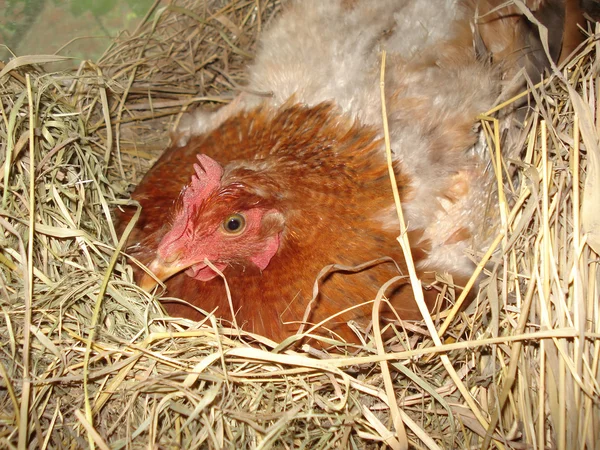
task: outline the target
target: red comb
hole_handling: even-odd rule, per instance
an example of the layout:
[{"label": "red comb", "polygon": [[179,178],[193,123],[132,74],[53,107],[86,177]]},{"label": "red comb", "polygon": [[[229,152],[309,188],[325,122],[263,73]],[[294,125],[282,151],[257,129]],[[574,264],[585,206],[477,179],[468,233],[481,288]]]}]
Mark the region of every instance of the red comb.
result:
[{"label": "red comb", "polygon": [[183,198],[184,204],[188,202],[196,203],[203,200],[209,193],[218,188],[221,178],[223,174],[223,170],[220,164],[208,156],[203,154],[197,154],[198,164],[193,165],[195,173],[191,178],[191,182],[185,192]]},{"label": "red comb", "polygon": [[158,253],[163,257],[177,251],[181,239],[190,223],[190,214],[196,207],[201,205],[204,201],[214,190],[218,189],[223,174],[223,170],[220,164],[206,155],[200,154],[196,156],[200,164],[193,164],[195,173],[191,178],[191,183],[185,189],[182,195],[183,208],[179,211],[171,229],[163,238],[158,248]]}]

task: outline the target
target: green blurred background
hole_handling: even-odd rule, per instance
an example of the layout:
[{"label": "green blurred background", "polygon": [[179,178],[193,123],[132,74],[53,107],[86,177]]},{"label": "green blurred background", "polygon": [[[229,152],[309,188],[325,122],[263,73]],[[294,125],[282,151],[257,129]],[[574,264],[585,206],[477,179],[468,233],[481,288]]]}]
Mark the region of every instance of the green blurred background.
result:
[{"label": "green blurred background", "polygon": [[68,65],[76,67],[82,59],[97,59],[109,45],[112,39],[124,30],[133,30],[153,4],[155,0],[0,0],[0,60],[8,61],[13,55],[19,56],[37,54],[57,54],[77,58]]}]

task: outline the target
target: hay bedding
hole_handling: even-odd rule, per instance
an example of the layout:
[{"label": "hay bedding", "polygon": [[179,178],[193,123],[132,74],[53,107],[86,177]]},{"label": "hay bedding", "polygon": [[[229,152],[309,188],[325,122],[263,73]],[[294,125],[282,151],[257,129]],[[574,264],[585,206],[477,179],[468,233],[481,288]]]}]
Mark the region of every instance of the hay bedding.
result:
[{"label": "hay bedding", "polygon": [[[486,277],[477,300],[463,313],[456,308],[433,319],[444,344],[436,345],[424,325],[401,328],[384,350],[377,334],[360,349],[341,348],[329,354],[312,349],[286,350],[262,337],[246,335],[209,315],[203,324],[165,317],[157,301],[132,284],[131,261],[119,253],[123,243],[115,233],[109,210],[126,200],[128,190],[166,143],[167,131],[182,110],[201,101],[206,108],[228,100],[243,81],[243,67],[249,60],[257,34],[279,8],[278,2],[222,1],[157,3],[143,25],[131,35],[121,35],[96,65],[84,62],[76,74],[50,73],[28,63],[44,61],[23,58],[0,68],[0,147],[1,151],[0,266],[0,448],[315,448],[477,448],[600,449],[600,329],[598,259],[598,188],[597,45],[592,37],[561,73],[533,91],[530,117],[521,136],[522,157],[518,161],[494,158],[496,173],[503,173],[499,206],[504,225],[488,255]],[[482,118],[492,152],[502,144],[493,121]],[[443,294],[456,301],[452,285],[440,280]]]}]

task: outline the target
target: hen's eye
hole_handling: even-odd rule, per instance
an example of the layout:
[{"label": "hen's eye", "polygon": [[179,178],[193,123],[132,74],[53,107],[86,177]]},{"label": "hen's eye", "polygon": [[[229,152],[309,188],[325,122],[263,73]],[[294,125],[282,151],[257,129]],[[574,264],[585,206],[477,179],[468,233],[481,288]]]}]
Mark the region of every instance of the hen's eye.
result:
[{"label": "hen's eye", "polygon": [[245,219],[243,215],[237,213],[233,214],[226,218],[222,225],[223,230],[227,233],[235,235],[240,233],[244,231],[245,227]]}]

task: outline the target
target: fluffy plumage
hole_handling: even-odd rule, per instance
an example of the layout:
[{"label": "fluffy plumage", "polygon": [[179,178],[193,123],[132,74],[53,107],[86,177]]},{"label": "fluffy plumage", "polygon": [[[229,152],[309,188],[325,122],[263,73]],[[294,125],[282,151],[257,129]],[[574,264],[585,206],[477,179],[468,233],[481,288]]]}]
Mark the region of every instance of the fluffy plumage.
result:
[{"label": "fluffy plumage", "polygon": [[[496,216],[487,205],[494,189],[474,119],[511,90],[502,86],[523,66],[532,74],[541,70],[535,31],[522,16],[506,8],[484,15],[475,25],[476,9],[481,15],[502,2],[449,0],[426,2],[418,0],[343,0],[290,2],[261,40],[255,62],[249,69],[249,87],[227,106],[212,114],[198,113],[185,119],[174,141],[132,194],[144,209],[132,235],[130,252],[166,282],[168,294],[231,320],[223,280],[204,264],[205,257],[224,273],[230,288],[237,321],[245,328],[279,340],[296,331],[313,293],[313,285],[322,268],[332,264],[353,267],[385,256],[391,258],[360,271],[342,270],[325,277],[308,320],[314,324],[344,309],[372,300],[383,283],[404,272],[404,258],[396,240],[399,230],[383,149],[379,92],[380,49],[388,51],[386,100],[395,168],[416,261],[423,277],[430,280],[429,270],[447,271],[460,279],[473,270],[466,249],[484,250]],[[408,285],[401,279],[386,293],[399,315],[406,320],[420,317]],[[352,318],[365,326],[370,317],[369,304],[328,322],[326,327],[344,337],[353,339],[346,322]],[[169,313],[197,318],[201,315],[182,303],[165,303]],[[548,2],[557,8],[551,16],[562,28],[562,1]],[[425,290],[430,307],[435,302],[435,290]],[[150,289],[155,283],[137,274],[143,286]],[[131,216],[123,213],[122,224]]]}]

